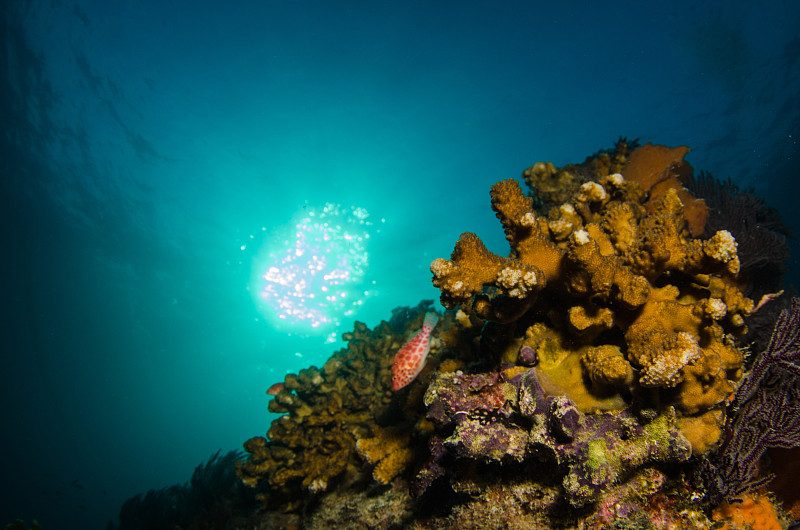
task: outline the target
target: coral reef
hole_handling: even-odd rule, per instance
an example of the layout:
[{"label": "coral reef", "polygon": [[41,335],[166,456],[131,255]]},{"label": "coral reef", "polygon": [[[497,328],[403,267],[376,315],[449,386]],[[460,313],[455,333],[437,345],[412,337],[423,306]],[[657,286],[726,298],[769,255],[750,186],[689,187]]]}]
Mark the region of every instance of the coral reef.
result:
[{"label": "coral reef", "polygon": [[397,428],[391,429],[385,429],[375,426],[371,429],[373,436],[360,438],[356,443],[357,453],[368,462],[375,465],[372,474],[377,483],[388,484],[413,460],[413,451],[409,448],[410,433]]},{"label": "coral reef", "polygon": [[759,463],[764,452],[769,448],[800,448],[800,298],[794,298],[790,307],[782,312],[775,325],[772,337],[766,350],[760,353],[750,371],[737,391],[730,408],[723,438],[707,464],[708,468],[704,470],[710,497],[715,501],[739,499],[741,495],[768,482],[772,476],[759,476]]},{"label": "coral reef", "polygon": [[713,510],[713,518],[716,521],[728,519],[719,529],[726,530],[745,528],[751,528],[755,530],[782,530],[782,526],[777,512],[774,506],[766,496],[761,495],[755,498],[748,496],[736,503],[730,504],[726,501]]},{"label": "coral reef", "polygon": [[587,158],[583,164],[571,164],[558,169],[551,162],[539,162],[523,171],[522,177],[531,191],[537,212],[547,212],[553,207],[562,204],[575,194],[582,184],[598,175],[608,175],[620,172],[624,166],[628,163],[631,152],[639,148],[638,139],[630,140],[621,136],[612,149],[602,150]]},{"label": "coral reef", "polygon": [[[269,403],[270,412],[286,413],[273,421],[266,437],[258,436],[250,439],[243,445],[249,456],[237,464],[238,473],[244,483],[252,487],[260,487],[260,498],[268,503],[270,496],[290,507],[298,505],[302,490],[318,493],[326,490],[335,480],[360,473],[365,462],[375,465],[372,474],[379,483],[388,483],[412,461],[414,455],[409,434],[417,421],[421,406],[422,386],[430,367],[411,385],[407,400],[400,401],[400,395],[392,392],[391,366],[394,355],[407,338],[407,333],[418,330],[422,322],[422,312],[405,311],[414,316],[401,333],[395,333],[385,321],[373,330],[356,321],[353,332],[343,334],[348,347],[335,353],[321,368],[311,367],[286,376],[282,386]],[[380,422],[394,422],[392,429],[381,429]],[[439,342],[434,340],[430,348],[435,352],[439,347]]]},{"label": "coral reef", "polygon": [[263,510],[249,521],[249,527],[492,528],[771,528],[793,521],[757,490],[769,482],[765,449],[798,445],[800,300],[781,316],[767,350],[748,363],[744,341],[752,314],[767,314],[749,298],[751,278],[739,276],[751,258],[740,256],[739,235],[717,221],[716,202],[696,197],[682,186],[695,181],[685,156],[689,148],[670,148],[621,139],[612,150],[598,152],[581,163],[561,168],[538,162],[523,173],[529,193],[511,178],[491,186],[491,204],[511,247],[507,255],[494,254],[473,232],[461,234],[449,259],[435,259],[430,266],[445,312],[430,336],[430,355],[419,375],[393,390],[391,368],[395,355],[421,327],[431,302],[393,311],[392,318],[371,330],[361,323],[343,337],[348,346],[334,354],[321,369],[310,367],[271,387],[269,410],[281,414],[266,434],[246,441],[247,459],[235,464],[242,482],[256,489]]},{"label": "coral reef", "polygon": [[[585,181],[568,201],[550,211],[547,218],[534,214],[531,201],[514,180],[501,181],[491,188],[492,206],[503,226],[512,251],[507,259],[490,253],[473,233],[462,234],[450,259],[436,259],[431,266],[434,284],[442,291],[441,302],[446,308],[459,308],[486,320],[502,323],[518,321],[528,310],[546,314],[556,334],[579,346],[559,356],[564,363],[571,355],[582,359],[584,374],[594,386],[644,394],[644,388],[658,388],[658,403],[674,405],[683,415],[700,415],[722,403],[733,391],[741,373],[743,358],[732,339],[746,331],[744,318],[752,311],[753,302],[744,296],[735,283],[739,267],[736,242],[729,232],[720,230],[704,241],[690,236],[692,220],[704,219],[702,202],[691,199],[679,184],[675,172],[687,173],[688,164],[681,161],[686,149],[670,150],[648,144],[634,151],[620,174],[602,175],[595,181]],[[690,218],[683,202],[694,201]],[[518,349],[518,344],[510,340],[507,348]],[[641,181],[650,193],[642,193]]]},{"label": "coral reef", "polygon": [[125,501],[120,510],[118,530],[142,530],[158,528],[217,528],[217,521],[241,521],[254,511],[257,505],[253,492],[239,481],[233,465],[243,457],[240,451],[231,451],[221,457],[219,451],[205,463],[197,466],[188,484],[180,484],[157,490],[151,490],[143,495],[139,494]]},{"label": "coral reef", "polygon": [[737,241],[737,252],[741,262],[740,279],[747,282],[746,293],[756,300],[767,293],[779,291],[783,288],[782,280],[784,265],[789,256],[789,249],[786,239],[790,234],[788,229],[783,223],[777,211],[767,205],[750,190],[740,190],[732,181],[718,181],[710,173],[702,172],[697,177],[687,179],[686,185],[695,195],[704,199],[709,209],[709,215],[703,234],[707,238],[718,230],[723,229],[730,231]]},{"label": "coral reef", "polygon": [[597,499],[602,491],[643,465],[659,462],[685,462],[691,455],[690,443],[675,426],[674,412],[667,412],[642,425],[629,411],[588,415],[581,413],[572,401],[564,396],[548,396],[539,381],[536,368],[532,368],[507,380],[499,373],[470,375],[466,374],[441,374],[429,385],[425,398],[431,419],[442,429],[452,428],[452,434],[444,440],[444,447],[458,458],[501,462],[520,462],[528,458],[546,459],[567,470],[562,484],[567,498],[574,506],[582,506]]},{"label": "coral reef", "polygon": [[708,528],[711,524],[705,513],[691,500],[692,494],[676,482],[669,484],[666,474],[653,468],[645,468],[638,471],[624,482],[614,487],[597,503],[596,510],[585,520],[585,527],[598,530],[613,528],[692,529]]},{"label": "coral reef", "polygon": [[626,178],[639,184],[643,190],[647,192],[648,198],[644,205],[648,213],[655,211],[662,197],[671,190],[677,193],[684,208],[684,214],[689,232],[694,236],[702,235],[708,216],[708,208],[703,200],[693,196],[682,184],[691,178],[692,168],[683,159],[690,149],[685,146],[674,148],[647,143],[631,153],[630,159],[622,171]]},{"label": "coral reef", "polygon": [[[507,258],[490,253],[475,234],[462,234],[450,259],[437,259],[431,264],[434,285],[442,291],[441,304],[505,328],[505,334],[491,339],[502,360],[530,367],[548,394],[562,396],[563,401],[588,418],[632,416],[628,404],[651,415],[674,409],[678,415],[669,423],[688,448],[682,460],[714,449],[723,432],[724,410],[744,374],[744,356],[739,347],[755,303],[746,297],[738,274],[741,267],[735,237],[723,227],[701,239],[709,213],[704,201],[695,198],[681,185],[692,178],[691,167],[683,161],[687,148],[672,149],[648,144],[632,152],[620,172],[587,178],[586,162],[578,185],[572,171],[560,171],[548,164],[537,164],[523,174],[528,183],[558,183],[560,205],[553,205],[545,217],[534,212],[534,203],[512,179],[491,186],[492,207],[501,222],[511,249]],[[481,458],[500,461],[524,459],[529,453],[531,430],[512,428],[515,403],[510,399],[499,409],[486,412],[487,399],[478,408],[459,402],[459,422],[442,445],[460,458]],[[463,389],[455,391],[439,388],[439,378],[428,388],[429,415],[443,428],[442,412],[452,409],[451,395],[465,396]],[[575,480],[575,467],[568,469],[564,481],[566,496],[576,505],[582,502],[568,486]],[[610,408],[601,401],[616,393],[618,413],[596,413]],[[492,427],[480,427],[468,420],[474,415],[492,417]],[[594,501],[608,484],[603,484],[586,498]],[[617,464],[612,451],[606,451],[603,461]],[[644,462],[637,462],[621,473],[630,473]],[[743,388],[760,371],[758,363]],[[557,426],[551,419],[537,423]],[[783,396],[794,401],[790,391]]]}]

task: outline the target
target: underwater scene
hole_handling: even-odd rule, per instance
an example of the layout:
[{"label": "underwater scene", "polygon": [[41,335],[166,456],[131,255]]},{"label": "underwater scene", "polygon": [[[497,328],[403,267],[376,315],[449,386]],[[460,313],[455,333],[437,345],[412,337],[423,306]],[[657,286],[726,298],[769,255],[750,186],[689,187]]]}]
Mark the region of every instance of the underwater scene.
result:
[{"label": "underwater scene", "polygon": [[9,529],[642,529],[800,529],[800,207],[800,2],[770,2],[388,2],[295,0],[244,2],[8,1],[0,5],[0,235],[2,278],[2,426],[0,524]]}]

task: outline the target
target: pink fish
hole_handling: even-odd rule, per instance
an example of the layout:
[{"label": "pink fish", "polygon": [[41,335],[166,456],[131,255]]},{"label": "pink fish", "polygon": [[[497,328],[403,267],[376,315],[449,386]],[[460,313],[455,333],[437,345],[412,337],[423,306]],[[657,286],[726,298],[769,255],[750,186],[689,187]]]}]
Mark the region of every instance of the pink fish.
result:
[{"label": "pink fish", "polygon": [[430,336],[433,329],[436,325],[439,317],[435,312],[428,312],[425,316],[422,328],[410,338],[408,342],[400,348],[395,357],[392,365],[393,387],[395,391],[405,387],[415,379],[423,367],[430,348]]}]

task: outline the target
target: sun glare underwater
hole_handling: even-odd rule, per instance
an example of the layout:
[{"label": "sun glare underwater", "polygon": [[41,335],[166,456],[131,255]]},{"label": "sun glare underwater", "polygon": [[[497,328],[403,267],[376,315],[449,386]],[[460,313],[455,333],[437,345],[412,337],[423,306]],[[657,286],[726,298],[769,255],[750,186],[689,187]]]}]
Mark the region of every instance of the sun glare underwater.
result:
[{"label": "sun glare underwater", "polygon": [[[746,467],[769,442],[797,446],[792,487],[800,473],[800,248],[800,105],[800,1],[623,3],[279,1],[253,2],[111,2],[7,0],[0,4],[0,294],[2,471],[7,487],[0,499],[0,524],[36,518],[43,528],[461,528],[685,528],[660,516],[710,517],[725,492],[764,478]],[[777,327],[792,339],[789,361],[766,350]],[[782,419],[770,412],[782,410],[797,429],[760,428]],[[590,522],[628,513],[630,524]],[[784,502],[800,522],[800,496]],[[700,229],[689,233],[683,199]],[[700,488],[688,478],[695,472],[712,486]],[[395,373],[415,377],[395,390]]]},{"label": "sun glare underwater", "polygon": [[[326,342],[334,342],[339,335],[341,319],[354,316],[356,311],[372,293],[364,286],[369,260],[368,244],[372,232],[377,230],[365,208],[327,203],[319,209],[306,204],[291,225],[275,231],[272,237],[266,237],[252,264],[252,279],[249,288],[259,312],[272,327],[306,335],[326,335]],[[247,244],[242,244],[241,251],[247,250]],[[262,226],[262,232],[267,233],[267,228]]]}]

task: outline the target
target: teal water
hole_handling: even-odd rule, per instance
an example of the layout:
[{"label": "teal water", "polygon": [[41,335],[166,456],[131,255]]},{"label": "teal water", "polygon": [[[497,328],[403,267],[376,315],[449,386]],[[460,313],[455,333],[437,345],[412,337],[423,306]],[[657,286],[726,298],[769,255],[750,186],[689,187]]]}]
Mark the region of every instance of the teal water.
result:
[{"label": "teal water", "polygon": [[[534,2],[240,2],[229,8],[214,2],[9,2],[0,7],[2,33],[2,214],[2,469],[9,489],[0,498],[0,522],[36,518],[47,528],[100,528],[115,517],[123,500],[137,493],[187,480],[193,468],[219,449],[229,450],[269,428],[266,389],[288,372],[325,361],[357,319],[373,327],[395,307],[438,298],[427,269],[432,258],[448,256],[461,231],[475,231],[494,252],[506,253],[502,230],[489,207],[488,186],[543,159],[561,165],[578,161],[624,136],[673,146],[690,145],[689,163],[754,190],[781,211],[786,225],[798,232],[797,186],[800,125],[800,4],[786,1],[753,7],[750,2],[649,4],[551,5]],[[797,283],[796,247],[786,278]]]}]

